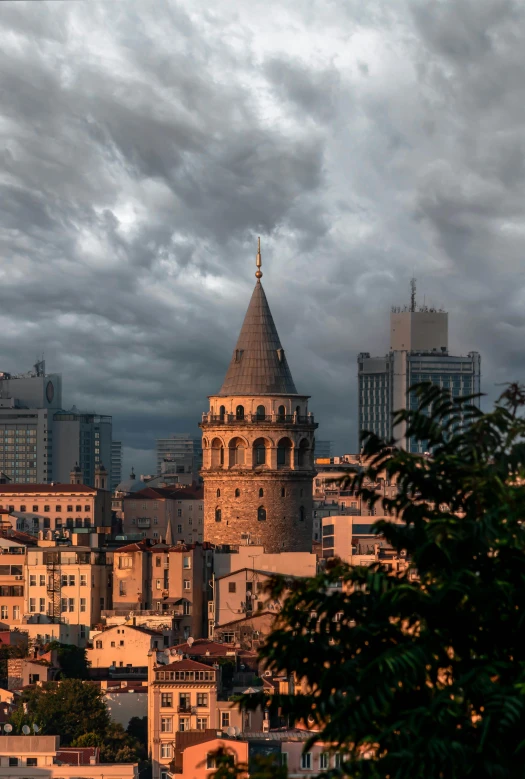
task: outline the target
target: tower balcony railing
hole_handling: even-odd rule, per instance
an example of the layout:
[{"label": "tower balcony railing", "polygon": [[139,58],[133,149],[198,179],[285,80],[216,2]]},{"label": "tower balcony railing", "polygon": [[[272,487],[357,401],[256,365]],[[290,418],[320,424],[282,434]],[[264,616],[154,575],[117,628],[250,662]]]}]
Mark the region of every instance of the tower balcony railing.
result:
[{"label": "tower balcony railing", "polygon": [[314,414],[309,412],[307,415],[291,414],[287,415],[275,414],[266,414],[264,415],[247,413],[240,417],[235,414],[221,414],[217,415],[210,412],[202,414],[202,424],[225,425],[235,425],[242,426],[248,424],[270,424],[281,425],[285,424],[294,425],[315,425]]}]

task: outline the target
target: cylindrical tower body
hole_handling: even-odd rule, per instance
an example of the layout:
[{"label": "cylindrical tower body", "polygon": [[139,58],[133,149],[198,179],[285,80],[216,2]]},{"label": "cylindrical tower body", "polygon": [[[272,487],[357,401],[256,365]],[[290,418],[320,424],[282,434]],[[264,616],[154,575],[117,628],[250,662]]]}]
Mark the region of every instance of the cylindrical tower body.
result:
[{"label": "cylindrical tower body", "polygon": [[204,415],[200,425],[203,431],[203,474],[205,491],[204,539],[215,544],[240,544],[250,542],[263,545],[266,552],[312,551],[312,486],[314,474],[314,432],[317,425],[308,409],[308,397],[295,394],[260,394],[256,395],[218,395],[210,397],[210,411]]}]

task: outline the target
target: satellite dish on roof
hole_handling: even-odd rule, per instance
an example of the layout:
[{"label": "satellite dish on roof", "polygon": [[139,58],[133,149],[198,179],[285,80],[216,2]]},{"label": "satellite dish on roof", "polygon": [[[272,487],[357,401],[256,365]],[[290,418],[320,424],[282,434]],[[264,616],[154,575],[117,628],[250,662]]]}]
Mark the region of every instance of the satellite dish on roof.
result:
[{"label": "satellite dish on roof", "polygon": [[11,733],[13,729],[13,726],[10,724],[8,723],[4,725],[4,731],[7,733]]},{"label": "satellite dish on roof", "polygon": [[24,735],[28,735],[30,734],[30,730],[29,726],[25,725],[22,728],[22,732]]},{"label": "satellite dish on roof", "polygon": [[232,737],[236,735],[235,730],[235,728],[231,726],[230,725],[227,729],[226,727],[226,733],[230,736]]},{"label": "satellite dish on roof", "polygon": [[33,724],[32,729],[33,727],[33,731],[35,734],[39,732],[40,730],[39,726],[37,724]]},{"label": "satellite dish on roof", "polygon": [[240,728],[238,726],[234,726],[233,728],[235,733],[234,732],[235,736],[239,735],[241,731],[240,732]]},{"label": "satellite dish on roof", "polygon": [[187,640],[187,645],[191,647],[193,644],[195,639],[194,638],[190,636]]}]

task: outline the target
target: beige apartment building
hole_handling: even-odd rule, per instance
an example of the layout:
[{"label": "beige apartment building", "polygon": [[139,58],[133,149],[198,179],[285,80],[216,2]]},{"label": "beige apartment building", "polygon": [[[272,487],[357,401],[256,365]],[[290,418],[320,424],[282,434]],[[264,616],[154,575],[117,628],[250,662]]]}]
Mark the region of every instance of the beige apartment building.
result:
[{"label": "beige apartment building", "polygon": [[246,617],[251,617],[263,611],[277,613],[281,610],[282,600],[274,600],[265,590],[271,575],[261,570],[250,568],[244,568],[215,579],[215,628],[232,621]]},{"label": "beige apartment building", "polygon": [[163,540],[170,544],[179,542],[194,543],[203,540],[203,488],[196,486],[173,488],[148,487],[123,497],[123,534],[142,533],[143,537],[156,542]]},{"label": "beige apartment building", "polygon": [[24,615],[22,629],[32,624],[47,629],[47,622],[58,623],[62,626],[61,639],[85,647],[91,626],[99,622],[102,610],[111,606],[112,586],[112,565],[111,554],[83,546],[60,545],[27,548],[27,564],[24,574]]},{"label": "beige apartment building", "polygon": [[93,668],[126,667],[148,667],[148,652],[155,650],[160,650],[169,644],[169,631],[166,631],[165,638],[162,632],[134,625],[123,624],[110,627],[100,631],[91,631],[91,643],[87,651],[87,658]]},{"label": "beige apartment building", "polygon": [[21,626],[24,613],[24,575],[26,564],[26,545],[14,541],[8,538],[0,537],[0,622],[12,628]]},{"label": "beige apartment building", "polygon": [[59,531],[65,528],[111,527],[111,493],[105,490],[92,488],[79,484],[0,484],[0,509],[6,509],[19,516],[18,529],[34,533],[42,530]]},{"label": "beige apartment building", "polygon": [[170,765],[175,756],[175,739],[177,733],[236,727],[240,733],[243,729],[243,717],[236,702],[231,700],[222,700],[219,691],[218,666],[206,664],[183,658],[173,649],[173,661],[166,664],[155,664],[162,656],[155,653],[150,657],[149,687],[150,691],[148,705],[149,749],[153,767],[153,779],[162,779],[164,774],[169,775]]},{"label": "beige apartment building", "polygon": [[91,750],[92,756],[88,763],[78,764],[79,758],[74,749],[60,749],[58,736],[41,736],[31,735],[14,736],[0,736],[0,776],[4,779],[60,779],[95,779],[138,779],[138,764],[100,764],[96,747]]}]

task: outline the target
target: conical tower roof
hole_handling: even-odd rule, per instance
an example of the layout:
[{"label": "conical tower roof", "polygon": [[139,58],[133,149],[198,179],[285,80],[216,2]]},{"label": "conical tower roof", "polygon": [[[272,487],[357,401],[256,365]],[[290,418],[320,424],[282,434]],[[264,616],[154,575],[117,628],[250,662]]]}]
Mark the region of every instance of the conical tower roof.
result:
[{"label": "conical tower roof", "polygon": [[235,349],[224,381],[219,393],[220,396],[278,394],[295,395],[297,392],[261,282],[258,280],[252,295]]}]

